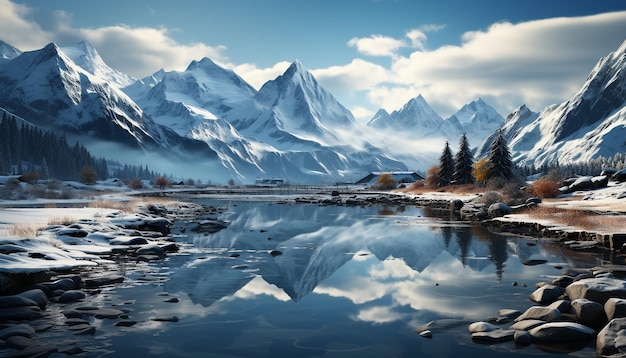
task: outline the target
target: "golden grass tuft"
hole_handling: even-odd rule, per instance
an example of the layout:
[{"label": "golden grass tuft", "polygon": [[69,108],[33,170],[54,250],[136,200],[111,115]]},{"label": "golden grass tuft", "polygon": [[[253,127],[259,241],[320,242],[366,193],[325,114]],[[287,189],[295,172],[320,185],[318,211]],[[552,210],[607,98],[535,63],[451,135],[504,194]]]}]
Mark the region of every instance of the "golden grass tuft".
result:
[{"label": "golden grass tuft", "polygon": [[554,206],[540,206],[529,211],[528,213],[531,218],[546,219],[554,222],[559,225],[569,226],[583,230],[595,232],[624,232],[624,222],[626,219],[625,215],[613,215],[599,214],[589,210],[572,209],[562,208]]},{"label": "golden grass tuft", "polygon": [[77,220],[70,216],[65,216],[61,217],[53,217],[49,219],[48,224],[49,225],[61,225],[68,226],[76,222],[76,221]]},{"label": "golden grass tuft", "polygon": [[33,224],[25,223],[21,223],[19,224],[15,224],[8,228],[8,235],[12,237],[21,238],[36,238],[41,227],[37,226]]}]

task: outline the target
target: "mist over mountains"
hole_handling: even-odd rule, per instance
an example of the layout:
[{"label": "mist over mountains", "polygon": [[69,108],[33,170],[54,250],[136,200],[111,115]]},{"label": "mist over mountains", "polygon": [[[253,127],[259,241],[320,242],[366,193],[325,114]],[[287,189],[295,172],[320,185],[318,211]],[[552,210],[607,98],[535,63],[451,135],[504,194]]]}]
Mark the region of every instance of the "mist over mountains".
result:
[{"label": "mist over mountains", "polygon": [[626,149],[626,81],[624,77],[626,42],[616,51],[601,59],[573,98],[559,105],[553,105],[536,114],[523,104],[505,118],[480,98],[465,105],[449,118],[439,116],[419,93],[401,108],[390,113],[382,108],[366,125],[361,123],[297,60],[282,74],[257,90],[231,70],[223,68],[208,58],[192,61],[184,71],[159,71],[143,79],[135,79],[108,66],[90,43],[81,42],[73,46],[60,47],[52,43],[39,50],[24,52],[0,41],[0,107],[43,128],[75,138],[96,155],[137,164],[145,163],[160,171],[176,173],[183,178],[192,177],[224,182],[232,178],[237,182],[250,183],[257,177],[281,177],[293,183],[330,183],[357,180],[371,171],[425,170],[435,164],[445,141],[451,141],[453,150],[461,134],[465,132],[478,157],[483,153],[496,129],[502,127],[507,138],[514,158],[518,163],[572,162],[610,155]]}]

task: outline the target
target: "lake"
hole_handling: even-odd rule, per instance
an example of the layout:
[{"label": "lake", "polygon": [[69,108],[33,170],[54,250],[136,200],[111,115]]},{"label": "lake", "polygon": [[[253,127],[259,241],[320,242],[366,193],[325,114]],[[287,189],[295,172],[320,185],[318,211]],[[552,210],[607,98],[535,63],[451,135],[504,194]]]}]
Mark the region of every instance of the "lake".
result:
[{"label": "lake", "polygon": [[[121,262],[111,268],[127,275],[124,285],[103,290],[97,298],[104,303],[127,309],[131,318],[139,323],[132,327],[115,327],[109,320],[101,320],[90,351],[99,356],[211,357],[468,357],[537,356],[549,354],[546,349],[534,346],[516,348],[514,342],[486,345],[473,342],[467,329],[469,323],[497,315],[502,308],[524,310],[534,304],[527,298],[538,281],[551,280],[568,267],[592,267],[602,263],[598,255],[574,252],[548,242],[492,234],[477,225],[450,220],[440,213],[421,208],[381,206],[355,207],[284,203],[256,198],[237,201],[225,196],[220,198],[194,198],[196,202],[225,208],[218,217],[228,222],[227,228],[212,234],[195,234],[181,223],[176,224],[179,234],[176,239],[184,247],[179,254],[171,255],[163,262],[139,263]],[[414,329],[433,320],[443,320],[433,331],[432,339],[420,337]],[[572,356],[595,356],[595,341],[569,351]],[[155,322],[148,317],[178,317],[178,322]],[[546,264],[527,266],[521,262],[531,259],[546,259]]]}]

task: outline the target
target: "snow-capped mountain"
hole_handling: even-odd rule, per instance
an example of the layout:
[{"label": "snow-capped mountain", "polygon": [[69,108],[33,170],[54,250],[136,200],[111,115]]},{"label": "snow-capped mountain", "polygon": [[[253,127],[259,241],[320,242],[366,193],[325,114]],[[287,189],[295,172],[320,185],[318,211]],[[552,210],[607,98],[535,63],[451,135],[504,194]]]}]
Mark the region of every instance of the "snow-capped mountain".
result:
[{"label": "snow-capped mountain", "polygon": [[540,165],[558,160],[561,163],[584,161],[601,156],[611,156],[618,152],[624,152],[626,148],[624,140],[626,136],[626,40],[616,51],[600,59],[579,91],[569,100],[559,105],[554,105],[544,109],[536,120],[521,129],[512,138],[509,145],[514,160],[523,164],[531,164]]},{"label": "snow-capped mountain", "polygon": [[409,100],[400,110],[396,110],[389,114],[383,109],[379,110],[373,118],[368,122],[368,126],[379,129],[391,130],[408,133],[418,138],[441,137],[447,139],[457,139],[462,132],[459,122],[453,119],[445,121],[432,109],[422,95],[418,96]]},{"label": "snow-capped mountain", "polygon": [[7,62],[18,56],[22,53],[20,50],[5,42],[0,40],[0,64]]},{"label": "snow-capped mountain", "polygon": [[337,133],[355,124],[351,113],[335,100],[331,94],[318,84],[311,74],[297,61],[282,75],[264,85],[258,92],[232,71],[223,68],[206,58],[191,63],[184,72],[165,72],[158,83],[151,85],[150,79],[139,82],[125,89],[149,116],[159,123],[173,129],[180,135],[206,142],[217,153],[223,166],[235,177],[246,180],[260,176],[270,176],[288,178],[292,181],[346,180],[347,172],[356,175],[383,168],[396,169],[405,168],[403,164],[386,157],[376,148],[372,146],[357,150],[346,143]]},{"label": "snow-capped mountain", "polygon": [[[66,131],[72,135],[121,144],[127,147],[151,151],[165,150],[169,153],[180,151],[201,152],[208,156],[215,155],[203,143],[178,136],[169,128],[161,126],[143,115],[143,111],[114,84],[110,84],[112,77],[119,78],[116,71],[108,71],[95,50],[85,43],[68,49],[72,56],[68,56],[63,49],[52,43],[40,50],[25,52],[0,67],[0,106],[42,127],[58,131]],[[74,62],[71,57],[77,57],[86,69]],[[84,141],[89,150],[94,141]],[[88,51],[83,55],[79,55],[83,50]]]},{"label": "snow-capped mountain", "polygon": [[312,141],[327,146],[342,145],[346,142],[337,135],[337,129],[346,129],[355,123],[352,113],[342,105],[324,88],[317,81],[303,66],[299,61],[294,61],[284,74],[264,84],[254,98],[263,113],[255,119],[256,113],[244,119],[229,118],[230,122],[241,132],[257,140],[265,141],[272,137],[271,142],[279,149],[289,149],[294,141]]},{"label": "snow-capped mountain", "polygon": [[130,76],[114,69],[108,66],[94,47],[88,41],[82,41],[73,46],[66,46],[61,48],[62,52],[67,56],[78,66],[89,73],[103,80],[120,88],[125,87],[136,82],[136,80]]},{"label": "snow-capped mountain", "polygon": [[504,119],[496,110],[481,99],[479,98],[465,105],[449,118],[446,121],[458,122],[462,127],[461,131],[465,133],[470,144],[475,145],[479,144],[492,134],[500,127],[504,124]]}]

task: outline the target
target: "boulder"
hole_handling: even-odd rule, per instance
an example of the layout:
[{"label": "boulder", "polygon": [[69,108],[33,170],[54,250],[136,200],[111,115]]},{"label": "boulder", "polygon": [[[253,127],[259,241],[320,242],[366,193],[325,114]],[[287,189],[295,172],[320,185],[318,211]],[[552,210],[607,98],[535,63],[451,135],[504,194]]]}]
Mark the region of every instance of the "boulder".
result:
[{"label": "boulder", "polygon": [[617,318],[612,320],[597,334],[596,345],[596,351],[599,356],[608,356],[620,353],[615,344],[615,340],[617,337],[618,332],[626,329],[626,318]]},{"label": "boulder", "polygon": [[472,333],[471,338],[475,341],[485,343],[496,343],[505,342],[513,340],[516,331],[512,330],[497,329],[492,331],[484,332],[480,332]]},{"label": "boulder", "polygon": [[612,179],[620,183],[626,181],[626,168],[625,168],[616,172],[612,175]]},{"label": "boulder", "polygon": [[529,299],[537,303],[544,304],[548,304],[553,302],[557,300],[565,293],[565,289],[561,287],[549,284],[540,287],[529,295]]},{"label": "boulder", "polygon": [[455,211],[460,210],[464,205],[463,201],[459,199],[454,199],[450,201],[450,208]]},{"label": "boulder", "polygon": [[0,322],[4,321],[13,320],[17,321],[26,320],[32,320],[37,319],[43,317],[41,310],[38,306],[20,306],[18,307],[14,307],[0,308]]},{"label": "boulder", "polygon": [[515,323],[508,328],[514,330],[519,330],[528,331],[534,328],[546,323],[545,321],[533,319],[526,319],[528,320],[523,320]]},{"label": "boulder", "polygon": [[117,283],[121,283],[125,280],[123,276],[110,276],[108,277],[102,277],[87,279],[84,281],[87,288],[95,288],[97,287],[109,285]]},{"label": "boulder", "polygon": [[62,303],[66,303],[75,302],[85,298],[86,297],[85,293],[79,290],[68,290],[58,297],[57,302]]},{"label": "boulder", "polygon": [[482,322],[475,322],[469,325],[468,328],[469,332],[472,333],[484,332],[488,332],[500,329],[501,328],[491,323],[480,321]]},{"label": "boulder", "polygon": [[502,216],[510,214],[512,211],[511,207],[510,207],[504,203],[500,202],[492,204],[491,204],[488,209],[488,213],[489,217],[495,218],[496,217],[502,217]]},{"label": "boulder", "polygon": [[549,322],[530,330],[529,332],[534,342],[552,343],[565,342],[576,342],[593,338],[595,334],[595,330],[581,324],[572,322]]},{"label": "boulder", "polygon": [[583,176],[578,178],[570,185],[569,186],[569,191],[571,192],[583,190],[588,190],[592,188],[593,187],[592,178],[591,176]]},{"label": "boulder", "polygon": [[592,183],[592,189],[598,189],[602,188],[607,187],[609,181],[609,177],[607,176],[596,176],[591,179]]},{"label": "boulder", "polygon": [[0,296],[0,307],[6,308],[10,307],[29,306],[39,306],[36,302],[29,298],[16,295],[11,296]]},{"label": "boulder", "polygon": [[522,330],[516,330],[514,334],[514,340],[516,344],[524,346],[530,345],[532,342],[532,337],[528,331]]},{"label": "boulder", "polygon": [[576,314],[576,318],[580,323],[593,328],[600,328],[607,323],[607,318],[604,310],[604,306],[602,304],[582,298],[571,301],[571,305],[573,309]]},{"label": "boulder", "polygon": [[626,317],[626,299],[616,298],[609,298],[604,305],[604,310],[607,317],[609,321],[615,318],[621,318]]},{"label": "boulder", "polygon": [[550,308],[556,309],[558,310],[562,313],[567,313],[571,311],[571,301],[567,300],[558,300],[547,306]]},{"label": "boulder", "polygon": [[610,278],[590,278],[577,281],[569,285],[566,289],[567,296],[572,300],[583,298],[603,304],[610,298],[626,298],[626,281]]},{"label": "boulder", "polygon": [[555,320],[560,318],[561,312],[556,309],[551,308],[542,306],[533,306],[529,308],[517,318],[514,320],[517,322],[529,319],[540,320],[548,322]]},{"label": "boulder", "polygon": [[48,298],[42,289],[32,289],[18,294],[18,296],[24,297],[32,300],[37,303],[37,304],[41,309],[45,309],[47,305],[48,301]]},{"label": "boulder", "polygon": [[35,334],[35,329],[28,324],[22,323],[23,324],[18,324],[6,327],[0,331],[0,340],[5,340],[13,336],[17,336],[30,337]]}]

